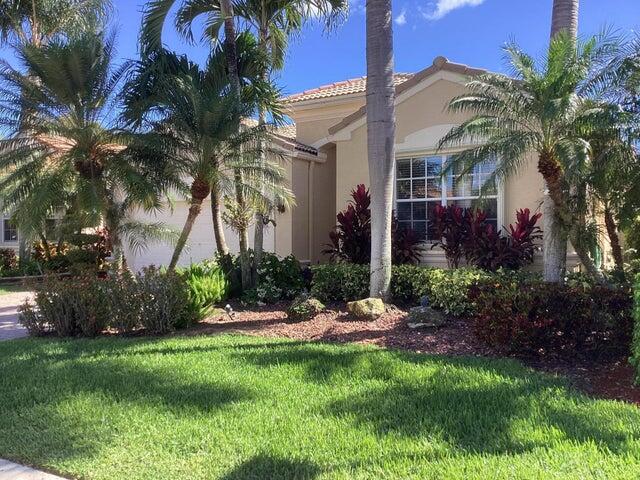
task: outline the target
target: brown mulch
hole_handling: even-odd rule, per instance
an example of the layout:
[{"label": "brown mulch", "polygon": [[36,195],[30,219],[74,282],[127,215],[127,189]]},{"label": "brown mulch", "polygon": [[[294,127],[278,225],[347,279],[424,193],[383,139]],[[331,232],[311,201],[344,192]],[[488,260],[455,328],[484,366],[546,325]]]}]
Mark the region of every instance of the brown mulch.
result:
[{"label": "brown mulch", "polygon": [[[291,322],[287,319],[285,303],[246,310],[237,305],[231,319],[227,314],[216,315],[190,330],[189,334],[238,333],[271,337],[282,337],[290,339],[342,343],[374,344],[383,347],[410,350],[418,353],[496,357],[501,356],[476,339],[470,321],[465,319],[455,319],[442,328],[426,330],[412,330],[405,324],[406,311],[392,306],[388,307],[387,313],[374,321],[363,321],[352,318],[346,311],[343,304],[333,305],[309,322]],[[577,387],[596,397],[622,400],[640,405],[640,388],[633,385],[634,370],[625,359],[576,360],[571,362],[554,358],[518,358],[527,365],[542,371],[568,376]]]}]

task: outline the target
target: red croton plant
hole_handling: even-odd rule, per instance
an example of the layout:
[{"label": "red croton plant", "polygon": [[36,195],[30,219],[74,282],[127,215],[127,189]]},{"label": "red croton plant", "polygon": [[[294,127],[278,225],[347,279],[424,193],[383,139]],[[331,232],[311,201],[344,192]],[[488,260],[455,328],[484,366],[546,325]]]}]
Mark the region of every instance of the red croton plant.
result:
[{"label": "red croton plant", "polygon": [[433,223],[437,240],[432,247],[440,247],[444,250],[449,266],[454,268],[459,266],[460,260],[464,257],[467,263],[489,271],[494,271],[500,268],[513,269],[518,269],[532,262],[537,247],[536,242],[542,238],[542,230],[536,225],[542,213],[531,214],[530,209],[521,209],[516,212],[516,223],[509,226],[507,235],[502,235],[488,222],[486,213],[479,209],[472,208],[464,209],[458,206],[449,206],[445,207],[438,205],[434,210],[435,216]]},{"label": "red croton plant", "polygon": [[[370,206],[371,200],[369,191],[364,184],[359,184],[351,193],[352,200],[348,203],[347,208],[337,215],[337,224],[329,234],[331,242],[322,253],[327,254],[334,260],[339,260],[359,264],[369,264],[371,257],[371,213]],[[392,222],[392,263],[397,264],[416,263],[420,260],[421,241],[412,229],[400,227],[394,214]]]}]

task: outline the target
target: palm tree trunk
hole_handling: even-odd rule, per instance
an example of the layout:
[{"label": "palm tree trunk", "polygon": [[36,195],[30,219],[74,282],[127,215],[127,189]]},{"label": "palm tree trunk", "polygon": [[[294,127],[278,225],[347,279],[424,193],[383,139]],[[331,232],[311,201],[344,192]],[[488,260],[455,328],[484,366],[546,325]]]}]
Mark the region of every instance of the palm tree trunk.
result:
[{"label": "palm tree trunk", "polygon": [[[568,236],[555,212],[555,204],[548,194],[548,188],[546,188],[543,205],[544,212],[543,225],[544,261],[544,281],[555,283],[563,282],[566,269],[567,241]],[[563,30],[573,37],[577,37],[579,0],[554,0],[552,14],[551,39]]]},{"label": "palm tree trunk", "polygon": [[[264,244],[265,214],[258,208],[255,214],[254,231],[254,256],[251,268],[251,282],[252,286],[256,286],[258,281],[258,268],[262,261]],[[259,46],[265,54],[268,54],[268,25],[265,25],[264,14],[259,33]],[[262,166],[266,162],[265,145],[264,139],[260,138],[259,152],[260,158],[260,163]],[[262,127],[266,124],[266,113],[262,105],[259,110],[259,126]],[[269,73],[266,69],[263,73],[264,80],[268,79]]]},{"label": "palm tree trunk", "polygon": [[561,31],[565,30],[570,36],[575,38],[577,36],[578,24],[579,0],[554,0],[552,13],[551,38]]},{"label": "palm tree trunk", "polygon": [[366,42],[367,74],[366,97],[368,158],[371,187],[371,252],[370,275],[370,296],[388,299],[390,291],[391,271],[391,246],[393,183],[395,159],[395,89],[393,83],[393,52],[392,7],[391,0],[366,0]]},{"label": "palm tree trunk", "polygon": [[610,208],[605,206],[604,215],[605,224],[616,268],[622,273],[624,270],[624,261],[623,252],[620,241],[614,216]]},{"label": "palm tree trunk", "polygon": [[573,215],[562,184],[562,171],[560,166],[551,154],[541,154],[538,163],[538,170],[542,175],[547,186],[548,196],[554,204],[554,213],[557,220],[557,225],[562,232],[568,232],[568,237],[576,252],[583,266],[589,275],[599,283],[606,283],[606,279],[600,270],[596,266],[593,260],[589,255],[588,249],[581,240],[581,221]]},{"label": "palm tree trunk", "polygon": [[[220,5],[221,13],[224,20],[225,41],[224,39],[227,61],[227,65],[231,83],[231,87],[238,102],[240,101],[240,81],[237,68],[238,62],[237,58],[236,37],[233,4],[231,0],[221,0]],[[241,228],[238,233],[239,237],[240,260],[241,268],[242,284],[243,290],[251,285],[251,268],[248,250],[248,233],[245,228]],[[236,185],[236,200],[239,206],[245,206],[245,200],[242,191],[242,176],[241,172],[237,171],[234,173]]]},{"label": "palm tree trunk", "polygon": [[203,200],[210,194],[210,184],[199,178],[195,178],[192,183],[191,188],[191,198],[190,205],[186,221],[180,236],[176,244],[169,266],[169,271],[173,271],[185,246],[196,219],[201,212]]},{"label": "palm tree trunk", "polygon": [[187,217],[181,233],[174,250],[168,269],[171,271],[175,270],[176,265],[185,246],[196,219],[201,212],[203,199],[192,198]]},{"label": "palm tree trunk", "polygon": [[[543,202],[543,276],[545,282],[554,283],[563,283],[566,270],[567,244],[568,235],[557,214],[555,204],[549,193],[549,188],[546,184]],[[561,31],[566,31],[574,38],[577,34],[578,10],[578,0],[554,0],[552,17],[551,40]]]},{"label": "palm tree trunk", "polygon": [[217,185],[212,185],[211,192],[211,207],[213,228],[217,251],[222,254],[226,255],[230,252],[226,241],[222,217],[221,200],[219,191]]}]

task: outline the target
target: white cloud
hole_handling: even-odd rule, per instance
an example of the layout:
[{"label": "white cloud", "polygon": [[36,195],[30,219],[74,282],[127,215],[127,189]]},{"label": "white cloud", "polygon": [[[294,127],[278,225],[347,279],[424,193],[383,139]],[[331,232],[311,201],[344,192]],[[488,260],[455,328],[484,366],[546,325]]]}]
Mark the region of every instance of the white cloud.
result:
[{"label": "white cloud", "polygon": [[399,15],[394,19],[394,21],[398,26],[402,26],[406,24],[406,9],[403,9]]},{"label": "white cloud", "polygon": [[422,12],[422,15],[429,20],[437,20],[442,18],[453,10],[468,6],[474,7],[482,4],[486,0],[437,0],[433,11],[427,12]]}]

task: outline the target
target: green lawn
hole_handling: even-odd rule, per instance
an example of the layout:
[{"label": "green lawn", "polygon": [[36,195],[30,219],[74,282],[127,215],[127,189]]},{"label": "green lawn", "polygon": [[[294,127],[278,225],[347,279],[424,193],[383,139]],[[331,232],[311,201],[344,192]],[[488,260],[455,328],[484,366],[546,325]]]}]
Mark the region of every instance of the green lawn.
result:
[{"label": "green lawn", "polygon": [[0,296],[5,295],[10,293],[21,292],[29,291],[30,289],[27,287],[21,284],[0,284]]},{"label": "green lawn", "polygon": [[107,339],[64,341],[28,339],[0,343],[0,456],[87,479],[369,479],[404,478],[429,479],[632,479],[640,473],[640,409],[623,403],[590,399],[569,388],[559,379],[530,371],[514,362],[435,357],[364,347],[315,344],[229,335],[214,337],[176,337],[160,339]]}]

